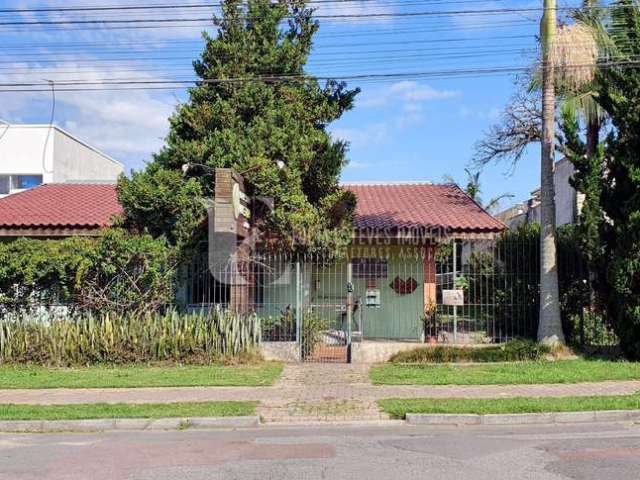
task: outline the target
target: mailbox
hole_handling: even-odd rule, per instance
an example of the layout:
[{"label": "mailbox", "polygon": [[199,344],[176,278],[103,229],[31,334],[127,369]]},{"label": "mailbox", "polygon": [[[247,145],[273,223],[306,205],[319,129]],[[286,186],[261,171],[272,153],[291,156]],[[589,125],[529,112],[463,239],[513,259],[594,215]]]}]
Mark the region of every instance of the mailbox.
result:
[{"label": "mailbox", "polygon": [[365,301],[367,307],[378,308],[381,306],[381,294],[379,289],[373,289],[371,288],[366,290],[366,303]]}]

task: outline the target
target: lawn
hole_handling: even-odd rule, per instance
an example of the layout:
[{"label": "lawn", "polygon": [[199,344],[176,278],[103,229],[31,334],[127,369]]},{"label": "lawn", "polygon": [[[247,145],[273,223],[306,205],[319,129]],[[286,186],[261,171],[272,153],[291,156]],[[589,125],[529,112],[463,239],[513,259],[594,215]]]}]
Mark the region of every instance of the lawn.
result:
[{"label": "lawn", "polygon": [[6,404],[0,405],[0,420],[70,420],[116,418],[158,418],[181,417],[211,417],[244,416],[254,415],[257,402],[230,402],[173,403],[161,404],[87,404],[65,405],[28,405]]},{"label": "lawn", "polygon": [[31,366],[0,366],[0,389],[73,388],[114,388],[204,386],[271,386],[282,372],[283,364],[275,362],[266,362],[257,364],[233,366],[101,366],[74,368],[50,368]]},{"label": "lawn", "polygon": [[447,399],[387,399],[377,401],[380,407],[394,418],[404,419],[407,413],[436,414],[506,414],[529,413],[593,411],[600,410],[631,410],[640,409],[640,394],[623,396],[562,397],[527,398],[523,397],[490,399],[467,399],[463,398]]},{"label": "lawn", "polygon": [[610,380],[631,380],[640,379],[640,362],[635,363],[619,361],[591,360],[579,359],[573,360],[477,364],[383,364],[374,366],[370,371],[370,378],[374,384],[407,385],[474,385],[497,384],[527,384],[595,382]]}]

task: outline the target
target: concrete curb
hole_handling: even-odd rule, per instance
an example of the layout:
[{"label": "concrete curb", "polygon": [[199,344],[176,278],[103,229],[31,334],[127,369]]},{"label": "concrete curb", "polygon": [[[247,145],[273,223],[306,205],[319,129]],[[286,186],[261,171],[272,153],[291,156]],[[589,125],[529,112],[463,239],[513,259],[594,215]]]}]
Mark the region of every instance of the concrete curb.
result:
[{"label": "concrete curb", "polygon": [[568,412],[519,414],[406,414],[406,423],[412,425],[503,425],[546,424],[588,423],[607,422],[630,421],[640,422],[640,410],[609,410],[603,411]]},{"label": "concrete curb", "polygon": [[0,421],[0,433],[36,433],[59,432],[97,432],[127,430],[139,430],[143,431],[158,430],[212,429],[219,428],[249,428],[259,426],[261,422],[258,416],[247,416],[243,417],[204,417],[182,418],[132,419],[107,419],[42,421],[38,420],[28,421]]}]

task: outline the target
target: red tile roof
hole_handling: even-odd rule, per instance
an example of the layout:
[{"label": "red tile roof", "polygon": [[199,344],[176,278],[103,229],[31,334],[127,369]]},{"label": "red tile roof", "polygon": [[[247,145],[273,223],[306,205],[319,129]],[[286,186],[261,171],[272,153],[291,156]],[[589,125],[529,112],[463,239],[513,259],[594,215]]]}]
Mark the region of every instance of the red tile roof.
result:
[{"label": "red tile roof", "polygon": [[44,229],[48,228],[61,229],[98,229],[110,225],[113,216],[123,211],[118,201],[115,186],[107,184],[45,184],[26,191],[10,195],[0,200],[0,229]]},{"label": "red tile roof", "polygon": [[[352,184],[344,186],[356,195],[358,201],[353,225],[357,229],[437,228],[447,229],[456,232],[475,232],[490,233],[505,230],[504,224],[490,215],[454,184],[437,185],[425,184]],[[102,184],[46,184],[35,188],[0,199],[0,229],[98,229],[110,225],[113,216],[121,213],[122,209],[118,202],[115,186]]]},{"label": "red tile roof", "polygon": [[457,186],[452,184],[444,184],[438,185],[426,183],[414,184],[346,184],[345,187],[356,195],[358,201],[355,213],[354,225],[355,229],[378,229],[376,230],[403,228],[441,228],[456,232],[480,232],[485,233],[498,232],[506,229],[504,224],[490,215]]}]

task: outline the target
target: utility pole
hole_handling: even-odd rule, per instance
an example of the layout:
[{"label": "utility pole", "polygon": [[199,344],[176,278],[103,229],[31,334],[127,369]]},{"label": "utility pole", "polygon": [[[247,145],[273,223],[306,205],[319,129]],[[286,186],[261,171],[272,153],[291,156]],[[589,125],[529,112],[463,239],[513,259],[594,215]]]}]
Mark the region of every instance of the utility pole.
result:
[{"label": "utility pole", "polygon": [[555,218],[554,157],[555,131],[555,72],[550,53],[555,38],[557,25],[556,16],[556,0],[544,0],[544,11],[541,23],[543,89],[542,102],[543,131],[541,149],[541,205],[540,248],[540,309],[538,335],[538,340],[547,344],[563,343],[564,339],[560,314],[557,263]]}]

